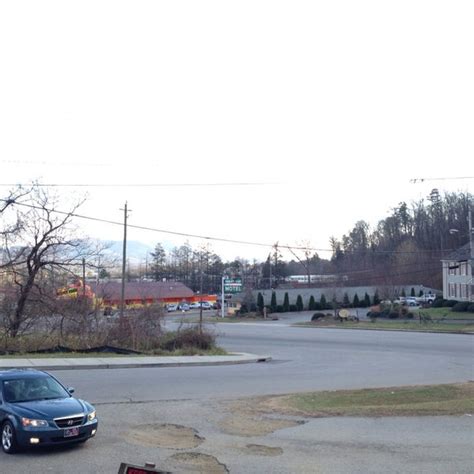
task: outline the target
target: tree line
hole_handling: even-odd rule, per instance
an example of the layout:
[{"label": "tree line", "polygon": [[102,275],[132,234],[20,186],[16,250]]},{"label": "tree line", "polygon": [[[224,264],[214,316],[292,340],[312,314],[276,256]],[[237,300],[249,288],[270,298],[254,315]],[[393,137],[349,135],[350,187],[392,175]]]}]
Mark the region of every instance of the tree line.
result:
[{"label": "tree line", "polygon": [[[222,275],[241,276],[247,289],[270,289],[288,284],[284,279],[289,275],[308,275],[308,286],[324,286],[320,283],[310,283],[310,275],[334,275],[340,279],[326,284],[344,286],[386,286],[419,283],[441,289],[441,259],[468,241],[468,212],[473,198],[470,193],[440,193],[434,190],[428,199],[409,204],[402,202],[372,229],[365,221],[356,222],[353,228],[339,239],[330,237],[332,256],[328,259],[321,258],[308,243],[292,248],[275,245],[271,248],[265,262],[240,258],[225,262],[208,244],[194,249],[188,242],[167,252],[159,241],[155,246],[150,267],[145,276],[160,281],[164,279],[180,281],[196,292],[220,293]],[[20,187],[9,192],[0,202],[0,318],[6,333],[17,335],[39,313],[56,311],[56,290],[72,279],[83,276],[84,262],[95,268],[99,275],[106,276],[104,246],[79,234],[79,230],[74,223],[74,216],[82,201],[71,204],[69,209],[64,209],[64,201],[47,189],[33,185],[27,189]],[[283,258],[283,251],[290,252],[292,256],[288,261]]]}]

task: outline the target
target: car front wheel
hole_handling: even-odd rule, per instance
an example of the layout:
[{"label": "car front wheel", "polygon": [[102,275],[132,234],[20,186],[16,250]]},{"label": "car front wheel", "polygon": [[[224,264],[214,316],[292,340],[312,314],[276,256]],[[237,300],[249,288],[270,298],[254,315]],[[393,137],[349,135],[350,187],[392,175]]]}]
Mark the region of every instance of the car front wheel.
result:
[{"label": "car front wheel", "polygon": [[10,421],[6,421],[2,426],[1,437],[1,442],[3,451],[8,454],[14,454],[18,449],[18,445],[17,445],[15,429]]}]

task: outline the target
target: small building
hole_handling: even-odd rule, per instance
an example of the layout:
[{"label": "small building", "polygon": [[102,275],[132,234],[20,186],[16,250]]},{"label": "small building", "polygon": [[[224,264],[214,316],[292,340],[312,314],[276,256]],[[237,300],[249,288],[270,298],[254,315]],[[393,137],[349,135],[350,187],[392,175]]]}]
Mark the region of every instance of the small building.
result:
[{"label": "small building", "polygon": [[[140,282],[126,282],[124,298],[125,306],[130,307],[137,307],[159,303],[178,303],[184,301],[188,302],[194,300],[194,293],[190,288],[179,282],[158,282],[142,281]],[[96,299],[100,301],[102,307],[119,307],[121,303],[121,296],[122,286],[121,282],[113,281],[108,281],[97,283],[89,283],[89,286]]]},{"label": "small building", "polygon": [[442,260],[443,284],[443,298],[451,300],[464,301],[474,301],[473,281],[471,257],[471,247],[469,242],[467,244],[453,252],[446,258]]}]

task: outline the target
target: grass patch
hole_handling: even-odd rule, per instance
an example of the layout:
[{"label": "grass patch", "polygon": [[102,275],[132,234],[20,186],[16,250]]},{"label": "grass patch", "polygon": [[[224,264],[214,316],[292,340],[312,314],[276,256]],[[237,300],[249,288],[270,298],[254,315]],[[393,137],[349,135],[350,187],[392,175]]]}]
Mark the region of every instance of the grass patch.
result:
[{"label": "grass patch", "polygon": [[21,359],[25,358],[32,359],[42,359],[59,358],[63,359],[68,358],[101,358],[124,357],[131,357],[144,356],[141,354],[121,354],[106,352],[96,352],[92,353],[76,352],[57,352],[53,353],[19,353],[3,355],[0,356],[0,359]]},{"label": "grass patch", "polygon": [[88,353],[80,352],[67,352],[45,353],[20,353],[4,355],[0,355],[0,359],[42,359],[59,358],[63,359],[74,358],[112,358],[158,356],[172,356],[170,357],[201,355],[228,355],[228,352],[219,347],[214,347],[206,350],[193,347],[186,347],[170,351],[157,349],[153,351],[149,351],[138,354],[119,354],[107,352]]},{"label": "grass patch", "polygon": [[143,355],[166,356],[192,356],[197,355],[212,356],[229,355],[229,353],[223,349],[216,346],[206,350],[193,347],[184,347],[173,351],[155,350],[154,349],[153,354],[143,354]]},{"label": "grass patch", "polygon": [[369,329],[408,331],[444,332],[449,333],[474,333],[474,325],[461,323],[421,323],[411,320],[386,320],[378,319],[373,322],[369,321],[351,322],[337,322],[332,318],[320,320],[312,322],[296,323],[295,326],[312,327],[316,328],[321,327],[343,329]]},{"label": "grass patch", "polygon": [[418,416],[455,415],[472,414],[474,410],[474,382],[461,384],[397,387],[377,389],[330,391],[307,393],[273,397],[265,400],[264,406],[286,413],[318,417],[343,416],[377,417],[390,416]]},{"label": "grass patch", "polygon": [[429,316],[433,319],[439,319],[446,318],[447,320],[452,319],[467,319],[474,320],[474,313],[470,312],[455,312],[451,311],[451,308],[421,308],[413,311],[416,318],[420,312],[425,315]]}]

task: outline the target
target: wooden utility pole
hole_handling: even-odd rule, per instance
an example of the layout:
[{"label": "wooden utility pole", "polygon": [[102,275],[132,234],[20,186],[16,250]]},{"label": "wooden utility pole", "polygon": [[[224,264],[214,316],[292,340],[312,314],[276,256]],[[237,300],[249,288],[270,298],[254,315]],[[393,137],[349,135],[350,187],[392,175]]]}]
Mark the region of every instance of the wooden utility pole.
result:
[{"label": "wooden utility pole", "polygon": [[200,260],[200,315],[199,322],[200,320],[199,326],[200,334],[202,334],[203,313],[202,302],[203,302],[202,298],[203,286],[203,267],[202,269],[203,263],[203,252],[201,249]]},{"label": "wooden utility pole", "polygon": [[85,258],[82,258],[82,272],[83,276],[82,281],[83,285],[82,286],[82,295],[85,300],[86,292],[86,271]]},{"label": "wooden utility pole", "polygon": [[122,268],[121,296],[120,307],[120,319],[123,323],[124,310],[125,302],[125,289],[126,267],[126,252],[127,230],[127,220],[128,216],[127,211],[127,202],[125,202],[124,211],[124,228],[123,245]]}]

